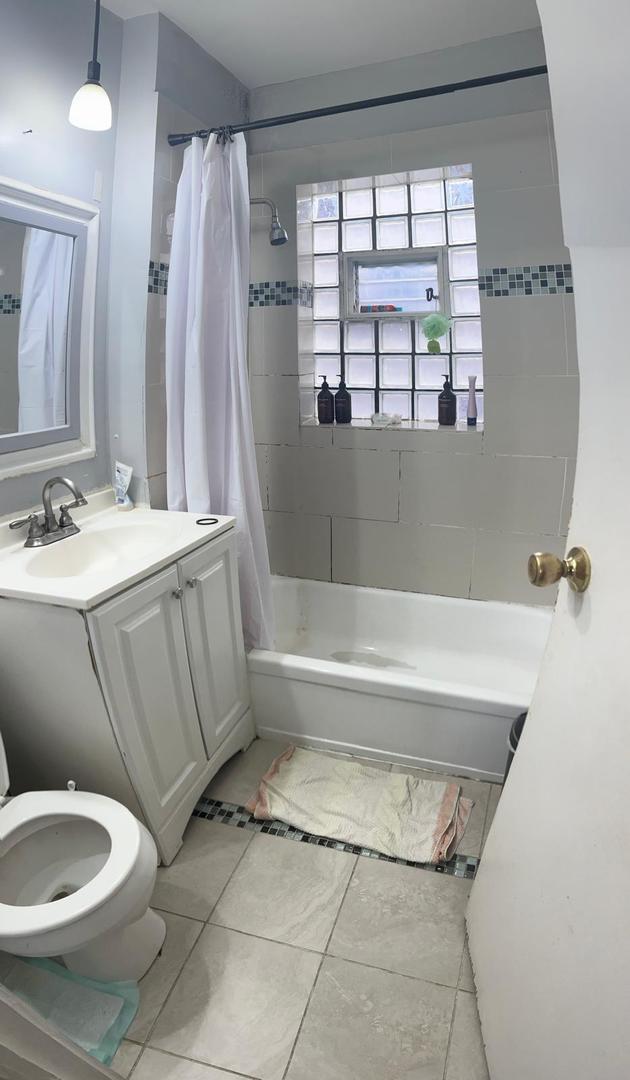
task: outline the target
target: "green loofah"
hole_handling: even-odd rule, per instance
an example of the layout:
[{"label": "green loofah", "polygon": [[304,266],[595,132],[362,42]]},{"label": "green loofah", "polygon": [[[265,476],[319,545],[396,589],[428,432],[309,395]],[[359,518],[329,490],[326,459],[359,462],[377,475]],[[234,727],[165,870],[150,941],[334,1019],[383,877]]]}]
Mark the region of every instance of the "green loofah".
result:
[{"label": "green loofah", "polygon": [[437,354],[441,353],[441,349],[439,341],[435,339],[429,339],[427,344],[428,352],[431,354]]},{"label": "green loofah", "polygon": [[[442,337],[448,332],[451,327],[452,321],[449,317],[438,313],[427,315],[421,322],[423,334],[430,341]],[[429,349],[429,351],[441,351],[439,350],[433,350]]]}]

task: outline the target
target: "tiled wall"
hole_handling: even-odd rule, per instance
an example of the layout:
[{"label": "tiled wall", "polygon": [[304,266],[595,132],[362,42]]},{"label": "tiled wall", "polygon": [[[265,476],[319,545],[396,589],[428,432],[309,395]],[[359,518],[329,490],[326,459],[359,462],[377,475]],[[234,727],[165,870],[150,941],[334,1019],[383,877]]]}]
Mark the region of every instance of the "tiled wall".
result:
[{"label": "tiled wall", "polygon": [[568,254],[563,242],[554,150],[549,113],[537,112],[374,138],[258,154],[249,159],[251,194],[274,198],[291,239],[281,248],[271,248],[267,241],[268,217],[253,217],[252,281],[292,280],[296,277],[295,184],[472,161],[476,186],[479,261],[485,278],[481,304],[484,343],[485,431],[402,431],[299,426],[300,379],[308,381],[309,350],[298,348],[300,306],[250,308],[249,354],[252,400],[261,489],[273,570],[278,573],[383,587],[533,603],[552,603],[555,592],[530,588],[524,571],[528,553],[542,549],[563,553],[571,503],[577,438],[578,386],[573,304]]}]

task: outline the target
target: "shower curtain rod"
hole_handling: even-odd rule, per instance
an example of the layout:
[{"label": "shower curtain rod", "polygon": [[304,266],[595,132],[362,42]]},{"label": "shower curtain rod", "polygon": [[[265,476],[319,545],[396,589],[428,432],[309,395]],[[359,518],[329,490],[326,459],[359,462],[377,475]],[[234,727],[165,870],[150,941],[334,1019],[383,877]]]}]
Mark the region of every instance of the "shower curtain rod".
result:
[{"label": "shower curtain rod", "polygon": [[504,83],[546,74],[548,70],[546,64],[452,83],[362,100],[290,114],[282,115],[236,125],[227,125],[185,133],[169,134],[168,143],[173,147],[190,141],[195,137],[206,138],[211,134],[219,134],[228,137],[233,133],[253,131],[295,123],[305,120],[323,117],[426,98],[439,96],[459,91]]}]

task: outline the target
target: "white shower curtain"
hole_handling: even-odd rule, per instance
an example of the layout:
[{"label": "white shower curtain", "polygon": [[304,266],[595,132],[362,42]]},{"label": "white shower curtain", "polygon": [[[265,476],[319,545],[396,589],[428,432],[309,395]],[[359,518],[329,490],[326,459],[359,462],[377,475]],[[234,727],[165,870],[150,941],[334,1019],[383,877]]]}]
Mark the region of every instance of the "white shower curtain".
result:
[{"label": "white shower curtain", "polygon": [[242,617],[246,644],[251,647],[273,648],[273,623],[269,563],[258,482],[247,372],[247,329],[249,278],[249,199],[245,137],[239,134],[222,146],[213,134],[204,152],[202,140],[196,138],[185,152],[182,174],[178,185],[169,275],[166,323],[167,485],[168,509],[231,515],[236,518]]},{"label": "white shower curtain", "polygon": [[37,431],[66,424],[66,373],[69,305],[73,249],[73,237],[37,228],[26,228],[22,262],[22,290],[18,346],[18,388],[19,396],[18,431]]}]

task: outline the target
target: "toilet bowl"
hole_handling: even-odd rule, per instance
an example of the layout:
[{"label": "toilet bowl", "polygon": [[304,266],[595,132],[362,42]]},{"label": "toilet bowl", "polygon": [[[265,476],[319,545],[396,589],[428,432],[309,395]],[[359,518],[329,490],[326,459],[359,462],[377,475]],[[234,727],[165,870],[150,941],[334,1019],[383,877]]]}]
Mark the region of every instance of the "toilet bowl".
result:
[{"label": "toilet bowl", "polygon": [[[31,792],[17,795],[0,806],[0,950],[25,957],[61,957],[68,968],[78,974],[104,981],[139,980],[151,965],[162,945],[166,931],[163,919],[148,907],[157,871],[157,852],[152,836],[127,808],[107,797],[79,790]],[[0,796],[8,789],[8,777],[0,740]]]}]

